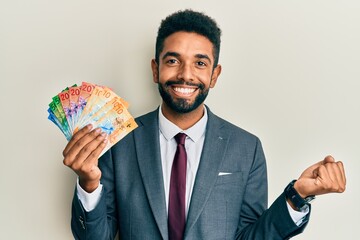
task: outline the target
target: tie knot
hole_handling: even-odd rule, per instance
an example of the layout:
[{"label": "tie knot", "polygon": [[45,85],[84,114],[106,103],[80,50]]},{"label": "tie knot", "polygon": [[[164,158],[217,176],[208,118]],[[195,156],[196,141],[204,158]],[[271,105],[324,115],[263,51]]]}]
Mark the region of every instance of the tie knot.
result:
[{"label": "tie knot", "polygon": [[184,133],[178,133],[175,137],[176,142],[179,144],[183,145],[185,144],[185,140],[187,135]]}]

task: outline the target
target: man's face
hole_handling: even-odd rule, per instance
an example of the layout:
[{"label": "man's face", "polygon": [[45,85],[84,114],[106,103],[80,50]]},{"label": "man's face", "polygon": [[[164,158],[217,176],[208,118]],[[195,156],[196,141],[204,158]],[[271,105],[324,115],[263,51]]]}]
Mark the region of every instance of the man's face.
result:
[{"label": "man's face", "polygon": [[182,32],[176,32],[165,39],[163,49],[159,57],[159,63],[152,61],[153,78],[154,82],[158,84],[159,91],[164,103],[171,109],[178,113],[185,113],[190,112],[202,105],[210,89],[214,87],[221,70],[220,64],[213,70],[214,59],[213,52],[213,44],[205,37],[196,33]]}]

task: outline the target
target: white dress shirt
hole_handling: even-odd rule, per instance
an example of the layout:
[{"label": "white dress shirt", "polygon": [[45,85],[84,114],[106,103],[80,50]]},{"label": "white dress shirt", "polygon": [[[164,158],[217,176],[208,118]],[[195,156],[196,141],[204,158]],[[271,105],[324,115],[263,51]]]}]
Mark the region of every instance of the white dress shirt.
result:
[{"label": "white dress shirt", "polygon": [[204,106],[204,115],[197,123],[187,130],[183,130],[165,118],[161,111],[159,111],[159,119],[160,141],[161,157],[163,174],[165,195],[166,197],[166,209],[168,209],[169,195],[170,181],[172,165],[177,147],[176,141],[174,137],[180,132],[185,133],[187,136],[185,140],[185,146],[187,158],[186,187],[186,194],[185,203],[186,217],[188,211],[192,192],[199,164],[205,137],[205,133],[208,116],[206,108]]},{"label": "white dress shirt", "polygon": [[[177,133],[182,132],[186,134],[185,147],[187,154],[186,192],[186,197],[185,201],[186,207],[186,217],[188,212],[193,188],[199,164],[205,137],[205,133],[208,116],[206,108],[204,106],[204,115],[196,124],[187,130],[183,130],[171,122],[163,115],[160,106],[159,111],[159,130],[161,158],[164,183],[164,189],[166,198],[166,209],[168,209],[170,178],[173,159],[175,155],[177,144],[174,138]],[[102,183],[93,193],[88,193],[81,188],[77,180],[77,195],[85,210],[89,212],[95,208],[101,197]],[[305,217],[308,213],[310,209],[307,209],[303,212],[299,212],[292,209],[290,205],[287,202],[288,209],[291,217],[296,225],[300,225]]]}]

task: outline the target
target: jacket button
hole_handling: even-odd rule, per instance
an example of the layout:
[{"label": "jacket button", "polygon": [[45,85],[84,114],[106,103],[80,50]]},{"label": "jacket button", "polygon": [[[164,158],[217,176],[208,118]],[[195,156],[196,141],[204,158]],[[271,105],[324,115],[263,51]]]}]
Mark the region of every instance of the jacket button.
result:
[{"label": "jacket button", "polygon": [[84,218],[81,216],[79,217],[79,221],[83,229],[85,230]]}]

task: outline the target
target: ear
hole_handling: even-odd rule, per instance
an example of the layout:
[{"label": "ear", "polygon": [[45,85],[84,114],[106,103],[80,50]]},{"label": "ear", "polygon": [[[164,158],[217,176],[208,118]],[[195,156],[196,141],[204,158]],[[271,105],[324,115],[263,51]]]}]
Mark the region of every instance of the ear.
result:
[{"label": "ear", "polygon": [[221,73],[222,68],[220,64],[218,64],[214,69],[212,75],[210,84],[210,88],[216,87],[215,86],[218,78]]},{"label": "ear", "polygon": [[153,78],[153,82],[156,83],[158,83],[159,77],[158,65],[156,61],[154,60],[156,59],[152,59],[151,62],[151,66]]}]

